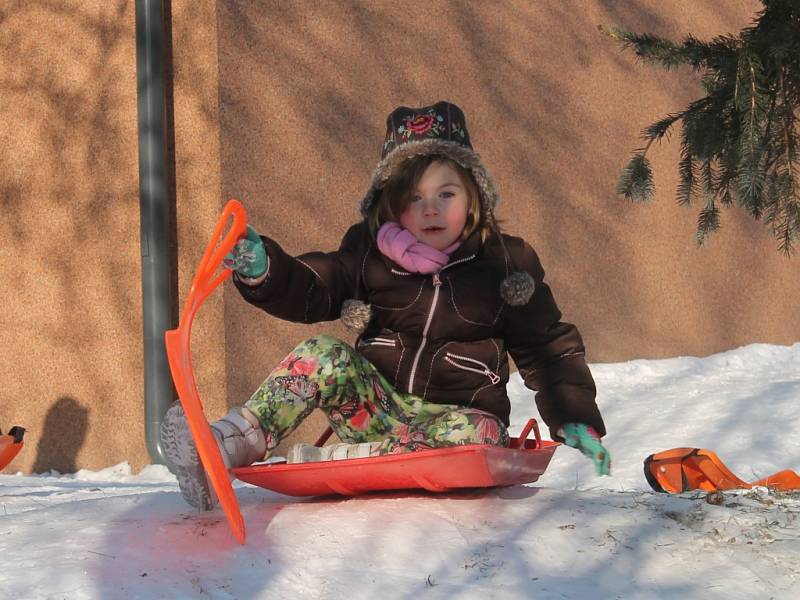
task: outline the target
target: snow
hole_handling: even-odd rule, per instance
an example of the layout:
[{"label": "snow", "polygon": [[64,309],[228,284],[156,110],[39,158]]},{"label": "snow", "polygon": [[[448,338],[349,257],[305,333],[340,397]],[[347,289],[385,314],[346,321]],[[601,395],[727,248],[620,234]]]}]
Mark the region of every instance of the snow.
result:
[{"label": "snow", "polygon": [[[591,365],[609,434],[606,441],[613,458],[612,477],[595,477],[590,463],[573,449],[559,448],[546,474],[534,485],[444,494],[391,493],[355,498],[290,498],[244,484],[235,486],[249,535],[245,546],[237,545],[220,510],[196,514],[182,501],[174,477],[162,466],[149,466],[134,475],[127,464],[67,475],[0,475],[0,598],[410,598],[659,598],[792,599],[800,597],[800,493],[780,494],[763,489],[725,493],[721,505],[709,504],[703,492],[672,496],[651,492],[642,474],[642,460],[650,453],[674,447],[697,446],[714,450],[736,475],[750,481],[783,469],[800,470],[800,343],[789,347],[757,344],[704,358],[680,358]],[[514,434],[534,411],[532,397],[517,376],[510,385]]]}]

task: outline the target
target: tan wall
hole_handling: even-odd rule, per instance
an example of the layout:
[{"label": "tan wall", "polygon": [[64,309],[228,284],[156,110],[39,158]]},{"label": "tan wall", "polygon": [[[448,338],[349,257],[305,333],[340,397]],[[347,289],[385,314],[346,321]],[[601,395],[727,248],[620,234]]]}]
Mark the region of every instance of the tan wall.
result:
[{"label": "tan wall", "polygon": [[[509,232],[525,236],[538,249],[566,318],[580,325],[592,362],[685,354],[702,355],[756,341],[787,344],[798,340],[800,318],[791,301],[800,291],[795,260],[781,257],[765,228],[734,210],[723,213],[723,228],[703,250],[692,244],[696,211],[675,204],[677,142],[652,152],[658,195],[653,205],[630,207],[615,195],[616,179],[643,127],[697,97],[699,88],[685,71],[670,74],[641,64],[596,30],[599,23],[678,37],[690,31],[701,38],[741,29],[761,6],[757,1],[521,2],[227,2],[173,0],[175,164],[181,302],[224,199],[235,196],[244,202],[257,229],[277,239],[291,252],[333,248],[352,221],[376,160],[386,114],[397,104],[420,105],[447,98],[465,109],[474,142],[505,196],[500,212]],[[0,315],[0,428],[19,423],[30,430],[26,448],[8,470],[97,468],[128,459],[136,469],[149,461],[144,447],[136,110],[134,2],[7,2],[0,9],[0,73],[2,221],[0,259],[5,305]],[[194,328],[193,353],[200,391],[211,417],[246,399],[275,363],[299,341],[321,330],[350,338],[340,325],[308,326],[284,324],[250,308],[230,286],[207,301]],[[311,437],[322,427],[318,421],[301,432]]]},{"label": "tan wall", "polygon": [[132,2],[30,2],[6,0],[0,10],[0,189],[3,213],[0,228],[0,278],[3,288],[3,305],[0,311],[0,424],[5,430],[15,423],[29,429],[25,450],[9,468],[35,471],[105,465],[132,457],[141,461],[142,409],[141,303],[139,253],[135,54]]},{"label": "tan wall", "polygon": [[[137,469],[149,462],[144,436],[141,279],[139,218],[135,22],[134,1],[74,0],[67,2],[4,2],[0,10],[0,108],[4,120],[0,150],[3,219],[0,231],[0,276],[3,282],[4,307],[0,314],[0,425],[5,431],[14,423],[28,428],[25,449],[6,470],[41,471],[53,468],[66,472],[82,467],[99,468],[127,460]],[[180,287],[183,301],[196,264],[220,210],[219,141],[215,3],[173,1],[175,62],[174,102],[176,169]],[[210,299],[197,321],[192,350],[203,357],[197,380],[211,414],[225,408],[224,333],[221,297]]]}]

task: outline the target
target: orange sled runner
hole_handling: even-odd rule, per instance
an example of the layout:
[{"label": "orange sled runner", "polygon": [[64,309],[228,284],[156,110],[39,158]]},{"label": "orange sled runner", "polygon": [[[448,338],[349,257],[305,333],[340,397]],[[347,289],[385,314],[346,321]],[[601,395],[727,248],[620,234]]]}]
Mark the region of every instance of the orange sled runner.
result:
[{"label": "orange sled runner", "polygon": [[[262,464],[234,469],[231,474],[240,480],[287,495],[308,496],[333,494],[352,495],[381,490],[418,489],[440,492],[461,488],[504,486],[533,482],[546,470],[558,443],[541,439],[535,420],[531,419],[518,438],[512,438],[509,449],[486,445],[471,445],[429,450],[406,454],[302,464]],[[211,292],[232,274],[221,266],[225,256],[246,232],[246,212],[239,202],[232,200],[226,204],[196,273],[178,328],[164,334],[171,373],[201,460],[236,539],[243,544],[245,540],[245,526],[227,471],[205,415],[192,372],[190,352],[191,325],[198,309]],[[331,433],[330,428],[316,443],[321,446]],[[535,440],[526,439],[532,430]]]},{"label": "orange sled runner", "polygon": [[10,429],[7,435],[0,435],[0,471],[12,461],[22,448],[25,429],[19,426],[15,426]]},{"label": "orange sled runner", "polygon": [[655,491],[675,494],[695,490],[712,491],[738,489],[749,489],[753,487],[768,487],[779,491],[800,490],[800,477],[794,471],[784,470],[751,483],[741,480],[728,469],[714,452],[699,448],[675,448],[648,456],[644,462],[644,474],[649,484]]}]

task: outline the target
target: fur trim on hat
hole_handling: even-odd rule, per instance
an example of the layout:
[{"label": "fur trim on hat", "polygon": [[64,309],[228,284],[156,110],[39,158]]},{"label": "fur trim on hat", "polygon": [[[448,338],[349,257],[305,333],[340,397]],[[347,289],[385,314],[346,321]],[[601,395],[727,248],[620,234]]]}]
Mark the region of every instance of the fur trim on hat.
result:
[{"label": "fur trim on hat", "polygon": [[343,302],[341,310],[341,320],[345,327],[356,334],[362,333],[366,328],[371,318],[371,307],[367,304],[360,300],[352,299],[348,299]]},{"label": "fur trim on hat", "polygon": [[500,293],[506,303],[512,306],[521,306],[527,304],[535,291],[535,282],[529,273],[522,271],[518,271],[511,274],[502,281],[500,288]]},{"label": "fur trim on hat", "polygon": [[495,223],[494,210],[501,201],[493,181],[484,166],[478,154],[469,148],[459,143],[440,139],[430,139],[404,143],[393,150],[380,162],[374,171],[370,188],[360,203],[360,212],[365,218],[369,216],[369,211],[375,201],[378,191],[383,188],[385,184],[401,163],[416,156],[424,156],[434,154],[441,155],[452,160],[471,172],[477,184],[480,196],[481,208],[485,222],[492,227]]}]

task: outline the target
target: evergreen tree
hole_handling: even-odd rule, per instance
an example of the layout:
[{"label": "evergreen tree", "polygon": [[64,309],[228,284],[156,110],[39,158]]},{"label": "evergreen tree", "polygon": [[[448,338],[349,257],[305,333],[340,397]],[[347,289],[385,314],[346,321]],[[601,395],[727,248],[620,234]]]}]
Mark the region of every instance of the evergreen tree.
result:
[{"label": "evergreen tree", "polygon": [[670,114],[643,130],[644,147],[637,149],[620,177],[618,188],[620,194],[632,201],[651,200],[655,191],[647,153],[653,142],[663,140],[678,121],[682,123],[677,199],[680,204],[702,203],[697,225],[697,240],[700,245],[720,226],[720,207],[738,205],[756,219],[762,219],[771,229],[782,252],[789,255],[800,233],[800,167],[798,153],[798,109],[800,105],[800,0],[762,0],[763,8],[751,25],[736,36],[724,35],[707,42],[689,36],[680,44],[663,38],[616,29],[606,33],[633,50],[644,62],[659,65],[668,70],[685,64],[700,74],[705,96],[690,103],[683,111]]}]

